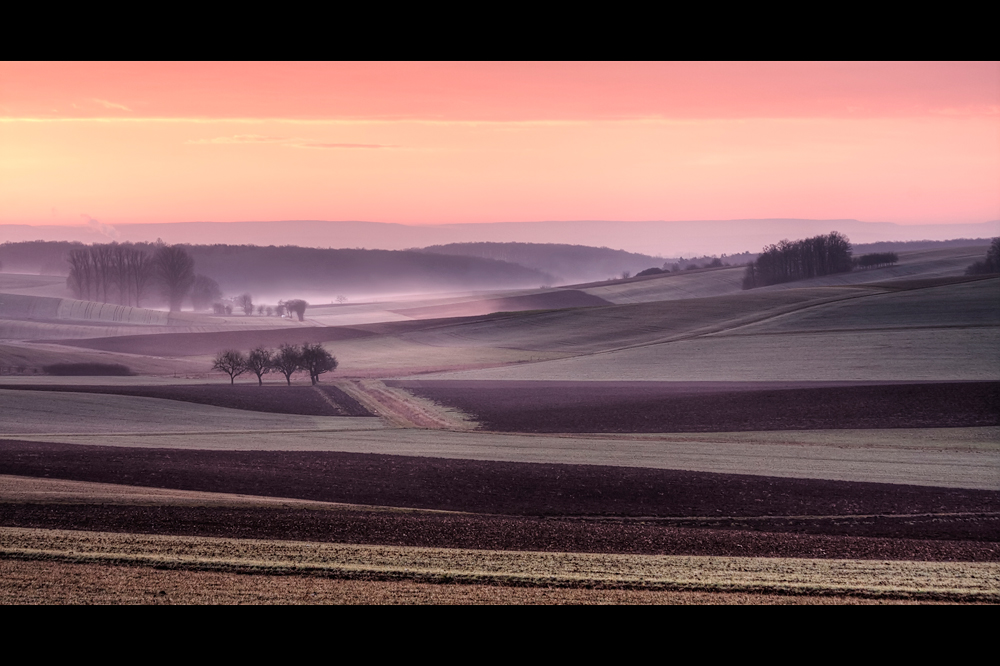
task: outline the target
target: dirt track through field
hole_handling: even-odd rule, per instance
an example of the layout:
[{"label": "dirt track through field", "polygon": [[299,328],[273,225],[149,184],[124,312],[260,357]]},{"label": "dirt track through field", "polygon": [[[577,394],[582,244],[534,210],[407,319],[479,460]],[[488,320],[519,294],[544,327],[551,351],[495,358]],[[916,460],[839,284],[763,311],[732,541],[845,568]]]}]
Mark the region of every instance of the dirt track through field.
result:
[{"label": "dirt track through field", "polygon": [[400,428],[416,428],[467,431],[473,430],[480,425],[456,410],[446,408],[426,399],[417,396],[402,388],[390,387],[377,380],[339,381],[336,386],[356,400],[372,413],[379,416]]}]

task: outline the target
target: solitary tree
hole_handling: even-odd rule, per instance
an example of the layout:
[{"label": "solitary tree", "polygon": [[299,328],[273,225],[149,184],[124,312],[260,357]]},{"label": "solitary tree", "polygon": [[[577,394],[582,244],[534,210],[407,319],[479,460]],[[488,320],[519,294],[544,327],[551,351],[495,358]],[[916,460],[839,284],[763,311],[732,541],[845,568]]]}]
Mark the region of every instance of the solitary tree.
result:
[{"label": "solitary tree", "polygon": [[282,344],[272,358],[271,364],[273,369],[279,372],[286,377],[286,381],[290,387],[290,377],[296,372],[302,369],[301,349],[295,345]]},{"label": "solitary tree", "polygon": [[304,321],[304,313],[308,305],[306,301],[299,299],[293,299],[288,301],[284,304],[289,312],[297,314],[299,321]]},{"label": "solitary tree", "polygon": [[259,385],[262,385],[262,376],[270,371],[272,367],[272,363],[273,351],[261,347],[257,347],[249,352],[246,358],[246,365],[249,371],[253,372],[258,378]]},{"label": "solitary tree", "polygon": [[337,361],[321,344],[317,343],[313,345],[307,343],[303,345],[301,353],[301,368],[308,372],[313,385],[319,381],[319,375],[336,369],[338,365]]},{"label": "solitary tree", "polygon": [[252,315],[254,308],[252,297],[249,293],[240,294],[236,299],[236,305],[242,309],[247,316]]},{"label": "solitary tree", "polygon": [[194,269],[194,261],[183,247],[177,246],[163,246],[158,249],[154,257],[154,262],[163,291],[169,302],[170,312],[180,311],[182,303],[190,290],[195,280]]},{"label": "solitary tree", "polygon": [[231,384],[234,384],[235,376],[242,374],[248,370],[247,360],[241,352],[234,350],[226,350],[219,353],[214,360],[213,369],[223,372],[229,375],[231,379]]}]

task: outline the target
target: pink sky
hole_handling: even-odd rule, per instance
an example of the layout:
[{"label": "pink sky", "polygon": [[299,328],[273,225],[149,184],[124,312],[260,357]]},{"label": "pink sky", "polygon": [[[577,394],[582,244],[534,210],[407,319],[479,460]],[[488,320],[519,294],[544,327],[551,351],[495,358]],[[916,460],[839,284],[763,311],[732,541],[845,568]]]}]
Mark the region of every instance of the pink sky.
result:
[{"label": "pink sky", "polygon": [[421,224],[549,220],[676,220],[750,218],[843,218],[910,224],[979,222],[1000,219],[1000,63],[361,63],[201,64],[1,63],[0,68],[0,224],[81,224],[90,218],[106,223],[319,219]]}]

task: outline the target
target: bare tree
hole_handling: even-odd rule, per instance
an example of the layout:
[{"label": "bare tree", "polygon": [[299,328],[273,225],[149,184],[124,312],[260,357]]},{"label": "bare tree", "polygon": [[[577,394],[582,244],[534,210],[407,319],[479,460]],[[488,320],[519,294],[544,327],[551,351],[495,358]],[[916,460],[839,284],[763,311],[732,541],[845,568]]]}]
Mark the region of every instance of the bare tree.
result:
[{"label": "bare tree", "polygon": [[220,371],[229,375],[231,379],[231,384],[234,384],[235,377],[248,371],[247,360],[241,352],[234,350],[226,350],[221,352],[215,357],[212,369]]},{"label": "bare tree", "polygon": [[246,367],[257,376],[259,385],[262,385],[262,376],[272,370],[272,360],[274,353],[270,350],[261,347],[257,347],[249,352],[246,358]]},{"label": "bare tree", "polygon": [[282,344],[272,358],[272,368],[284,375],[289,386],[290,386],[290,376],[302,368],[302,356],[300,348],[295,345]]},{"label": "bare tree", "polygon": [[84,300],[92,300],[94,278],[93,277],[94,270],[89,249],[79,249],[70,251],[68,258],[70,269],[67,284],[77,299]]},{"label": "bare tree", "polygon": [[67,285],[79,299],[139,306],[152,274],[151,258],[145,252],[128,244],[110,243],[71,251],[67,259],[70,267]]},{"label": "bare tree", "polygon": [[301,367],[308,372],[313,385],[319,382],[319,376],[324,373],[334,370],[338,367],[338,361],[319,343],[312,345],[307,343],[303,345],[301,355]]},{"label": "bare tree", "polygon": [[135,307],[141,307],[141,301],[145,296],[155,272],[152,256],[134,247],[126,258],[128,269],[127,273],[130,281],[130,292],[134,297]]},{"label": "bare tree", "polygon": [[242,309],[247,316],[252,315],[254,308],[252,297],[249,293],[245,293],[236,297],[235,301],[236,305]]},{"label": "bare tree", "polygon": [[177,246],[163,246],[157,250],[154,260],[158,276],[165,295],[168,299],[170,312],[180,311],[182,303],[194,283],[194,261],[183,247]]}]

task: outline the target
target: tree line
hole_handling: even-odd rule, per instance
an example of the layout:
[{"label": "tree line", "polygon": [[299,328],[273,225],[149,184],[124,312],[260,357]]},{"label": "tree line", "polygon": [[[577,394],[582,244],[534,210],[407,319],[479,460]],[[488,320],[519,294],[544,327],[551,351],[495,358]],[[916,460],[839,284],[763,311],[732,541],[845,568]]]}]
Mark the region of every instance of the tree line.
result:
[{"label": "tree line", "polygon": [[992,240],[984,260],[975,262],[966,270],[966,275],[972,275],[996,273],[1000,273],[1000,236]]},{"label": "tree line", "polygon": [[[69,251],[67,257],[69,268],[67,284],[76,299],[139,307],[155,288],[167,301],[171,312],[180,311],[184,301],[189,297],[195,311],[214,309],[216,314],[231,314],[231,306],[224,305],[221,289],[215,279],[194,273],[195,262],[188,250],[180,245],[168,246],[161,242],[152,246],[114,243],[78,247]],[[280,302],[275,310],[259,305],[258,314],[297,315],[302,322],[308,303],[300,298]],[[236,303],[249,317],[254,311],[253,299],[248,292],[235,298]]]},{"label": "tree line", "polygon": [[229,375],[233,385],[236,376],[246,373],[251,373],[257,376],[260,386],[263,375],[273,372],[282,374],[290,387],[291,376],[296,372],[303,371],[308,373],[313,385],[317,383],[321,374],[335,370],[338,366],[337,360],[320,343],[312,344],[306,343],[301,346],[282,344],[277,350],[260,347],[255,348],[247,353],[232,349],[219,352],[215,357],[212,369]]},{"label": "tree line", "polygon": [[159,244],[151,255],[139,247],[129,244],[110,243],[71,250],[67,258],[70,268],[67,284],[77,299],[140,307],[143,300],[154,286],[158,288],[169,303],[171,313],[180,310],[183,299],[187,296],[195,282],[194,261],[183,247]]},{"label": "tree line", "polygon": [[755,261],[747,265],[743,281],[743,289],[748,289],[797,280],[851,271],[853,267],[851,245],[847,237],[836,231],[827,234],[792,242],[787,240],[763,248],[762,252]]},{"label": "tree line", "polygon": [[[256,305],[256,311],[259,316],[270,316],[274,315],[281,317],[297,314],[299,322],[304,321],[304,313],[309,304],[305,301],[300,299],[280,300],[276,306]],[[241,308],[246,316],[251,316],[255,310],[252,294],[244,293],[233,299],[237,307]],[[231,304],[216,302],[211,306],[216,315],[231,315],[233,308]]]},{"label": "tree line", "polygon": [[869,253],[855,259],[855,265],[863,269],[878,268],[895,265],[898,261],[898,255],[894,252],[879,252],[875,253]]}]

